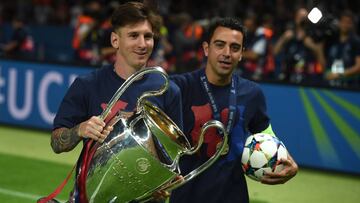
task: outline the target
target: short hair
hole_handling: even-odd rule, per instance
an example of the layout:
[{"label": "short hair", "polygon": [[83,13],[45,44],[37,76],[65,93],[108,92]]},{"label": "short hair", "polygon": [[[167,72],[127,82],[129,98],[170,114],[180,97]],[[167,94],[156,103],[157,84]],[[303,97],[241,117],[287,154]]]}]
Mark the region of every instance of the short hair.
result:
[{"label": "short hair", "polygon": [[342,17],[346,17],[350,18],[355,24],[356,17],[355,19],[355,16],[351,10],[345,10],[341,12],[339,18],[340,20]]},{"label": "short hair", "polygon": [[114,31],[121,27],[123,27],[127,25],[134,24],[147,20],[148,20],[152,27],[153,32],[158,36],[161,25],[161,20],[159,15],[147,5],[140,2],[128,2],[126,3],[121,5],[117,8],[116,8],[111,17],[111,23]]},{"label": "short hair", "polygon": [[224,27],[241,32],[243,36],[243,43],[244,45],[246,35],[246,31],[245,27],[241,24],[241,22],[238,18],[230,17],[227,17],[223,18],[215,18],[211,21],[208,29],[207,36],[205,39],[209,44],[210,42],[210,41],[217,27]]}]

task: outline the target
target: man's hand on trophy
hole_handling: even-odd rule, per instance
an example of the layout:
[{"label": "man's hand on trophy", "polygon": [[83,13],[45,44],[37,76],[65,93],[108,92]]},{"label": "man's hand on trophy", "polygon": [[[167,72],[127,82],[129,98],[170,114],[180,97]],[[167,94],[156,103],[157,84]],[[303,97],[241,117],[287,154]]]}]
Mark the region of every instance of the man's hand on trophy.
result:
[{"label": "man's hand on trophy", "polygon": [[105,135],[105,138],[101,140],[98,141],[100,142],[101,144],[114,128],[113,127],[119,120],[119,118],[117,117],[115,117],[113,118],[108,122],[107,122],[105,127],[104,128],[102,132],[103,135]]},{"label": "man's hand on trophy", "polygon": [[184,177],[181,175],[177,175],[171,183],[168,184],[171,185],[169,184],[174,185],[175,184],[176,185],[184,181]]},{"label": "man's hand on trophy", "polygon": [[105,139],[113,129],[113,126],[111,125],[106,125],[105,123],[100,117],[96,116],[92,116],[89,120],[83,122],[79,125],[78,134],[80,137],[84,138],[88,138],[92,139],[96,141],[103,142]]},{"label": "man's hand on trophy", "polygon": [[170,192],[169,192],[165,190],[159,190],[155,192],[154,191],[153,198],[155,201],[160,201],[164,200],[169,197],[170,197]]},{"label": "man's hand on trophy", "polygon": [[159,201],[164,200],[169,197],[170,197],[171,193],[166,190],[170,189],[171,190],[173,185],[174,186],[175,186],[184,181],[184,177],[181,175],[179,175],[175,177],[173,181],[167,184],[163,187],[164,188],[159,190],[155,192],[154,191],[153,198],[157,201]]}]

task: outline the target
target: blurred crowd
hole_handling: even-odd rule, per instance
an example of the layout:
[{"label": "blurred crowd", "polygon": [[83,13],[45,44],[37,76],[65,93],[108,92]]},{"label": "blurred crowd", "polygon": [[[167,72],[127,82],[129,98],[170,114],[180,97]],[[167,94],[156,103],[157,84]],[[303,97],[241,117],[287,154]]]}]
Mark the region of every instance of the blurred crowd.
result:
[{"label": "blurred crowd", "polygon": [[[339,87],[360,88],[360,43],[359,39],[360,27],[359,18],[360,2],[345,0],[325,0],[321,1],[301,0],[290,1],[280,0],[212,0],[207,1],[193,0],[180,0],[176,1],[160,0],[146,1],[161,13],[163,22],[149,66],[160,65],[169,72],[185,72],[195,70],[203,65],[204,57],[201,45],[210,20],[214,17],[235,16],[241,19],[247,30],[245,49],[242,60],[237,70],[243,77],[253,80],[280,81],[295,83],[315,85],[327,85]],[[31,34],[31,26],[62,26],[69,27],[73,32],[72,40],[61,42],[69,44],[74,51],[74,56],[68,63],[78,63],[97,66],[108,63],[112,63],[114,59],[114,50],[110,43],[111,26],[109,21],[112,12],[117,6],[126,1],[102,0],[97,1],[87,0],[14,0],[0,2],[0,25],[11,24],[12,34],[9,40],[1,39],[3,33],[0,29],[0,48],[1,56],[7,58],[36,59],[36,42]],[[308,18],[309,11],[316,6],[323,12],[323,16],[317,24],[311,23]],[[51,36],[56,40],[56,36]]]}]

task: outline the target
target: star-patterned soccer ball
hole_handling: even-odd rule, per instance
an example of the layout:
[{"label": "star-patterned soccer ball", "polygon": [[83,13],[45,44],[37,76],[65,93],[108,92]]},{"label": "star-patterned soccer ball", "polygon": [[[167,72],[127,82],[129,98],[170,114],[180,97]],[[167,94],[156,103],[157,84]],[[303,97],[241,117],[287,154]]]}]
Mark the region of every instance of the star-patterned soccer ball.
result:
[{"label": "star-patterned soccer ball", "polygon": [[253,180],[260,181],[264,174],[264,172],[278,172],[282,170],[284,166],[280,162],[281,158],[287,158],[288,154],[286,148],[282,142],[276,137],[272,135],[264,133],[258,133],[248,137],[246,140],[242,156],[242,166],[245,174]]}]

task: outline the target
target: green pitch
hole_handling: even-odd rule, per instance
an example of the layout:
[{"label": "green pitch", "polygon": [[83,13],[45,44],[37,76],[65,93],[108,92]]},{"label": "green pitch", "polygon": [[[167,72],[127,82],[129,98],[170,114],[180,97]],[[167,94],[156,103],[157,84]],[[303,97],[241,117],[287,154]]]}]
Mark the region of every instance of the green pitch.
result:
[{"label": "green pitch", "polygon": [[[0,194],[0,202],[9,203],[20,203],[35,202],[39,197],[46,196],[54,191],[57,186],[64,180],[74,165],[80,152],[80,148],[68,153],[56,154],[51,150],[50,143],[50,132],[36,131],[26,129],[14,128],[0,126]],[[73,177],[71,179],[57,199],[66,200],[73,184]]]},{"label": "green pitch", "polygon": [[[65,178],[72,168],[76,161],[77,157],[80,152],[80,147],[69,153],[57,154],[53,153],[50,147],[50,132],[45,132],[0,126],[0,202],[9,203],[34,203],[40,196],[45,196],[52,192]],[[360,178],[357,176],[342,175],[302,169],[300,168],[298,175],[286,184],[273,186],[261,184],[250,179],[248,181],[251,203],[280,203],[284,202],[295,203],[311,203],[315,202],[332,203],[351,203],[360,201]],[[64,202],[66,199],[73,183],[72,178],[58,198]]]}]

